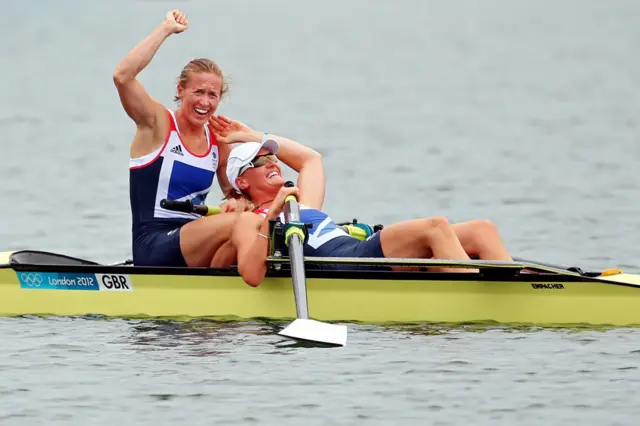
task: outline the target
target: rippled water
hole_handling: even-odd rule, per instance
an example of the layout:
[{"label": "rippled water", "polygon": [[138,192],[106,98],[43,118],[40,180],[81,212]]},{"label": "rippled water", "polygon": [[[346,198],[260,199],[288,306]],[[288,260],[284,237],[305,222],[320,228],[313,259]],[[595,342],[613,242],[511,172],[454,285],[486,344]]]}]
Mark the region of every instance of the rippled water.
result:
[{"label": "rippled water", "polygon": [[[119,60],[160,21],[168,9],[179,6],[189,14],[191,29],[165,43],[141,80],[153,96],[170,105],[176,75],[188,60],[197,56],[214,57],[232,78],[231,93],[218,111],[263,130],[295,138],[323,152],[328,176],[326,210],[337,220],[356,218],[369,223],[387,223],[420,216],[443,215],[455,221],[487,217],[496,223],[514,256],[592,269],[615,266],[639,273],[637,164],[640,154],[638,110],[640,65],[636,53],[640,4],[633,1],[564,0],[557,2],[461,1],[329,2],[176,2],[118,0],[113,2],[6,2],[0,21],[8,35],[0,48],[2,63],[0,126],[4,134],[1,168],[0,250],[39,248],[110,262],[130,257],[127,158],[133,128],[119,105],[110,76]],[[554,330],[420,327],[414,330],[353,326],[348,347],[336,350],[298,347],[279,340],[270,324],[173,323],[90,319],[19,319],[0,319],[0,423],[5,424],[175,424],[473,424],[637,424],[638,330]]]}]

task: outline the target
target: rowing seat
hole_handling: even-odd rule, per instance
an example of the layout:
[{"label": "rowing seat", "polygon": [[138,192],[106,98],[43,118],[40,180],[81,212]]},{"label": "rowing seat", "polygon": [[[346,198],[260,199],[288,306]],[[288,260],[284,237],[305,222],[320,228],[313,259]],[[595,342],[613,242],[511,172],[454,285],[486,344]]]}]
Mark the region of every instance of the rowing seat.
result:
[{"label": "rowing seat", "polygon": [[94,265],[99,265],[99,263],[56,253],[32,250],[21,250],[10,255],[10,264],[15,265],[66,265],[71,266]]}]

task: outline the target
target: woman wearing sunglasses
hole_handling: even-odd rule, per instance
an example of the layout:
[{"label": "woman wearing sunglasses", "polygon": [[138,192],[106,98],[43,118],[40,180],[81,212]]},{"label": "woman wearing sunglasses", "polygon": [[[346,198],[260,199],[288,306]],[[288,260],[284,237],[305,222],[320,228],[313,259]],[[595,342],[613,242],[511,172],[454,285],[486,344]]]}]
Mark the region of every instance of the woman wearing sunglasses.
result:
[{"label": "woman wearing sunglasses", "polygon": [[[256,207],[254,211],[240,214],[232,232],[232,241],[237,251],[238,269],[246,284],[258,286],[266,274],[267,266],[269,220],[278,217],[283,210],[285,197],[294,193],[299,200],[301,221],[311,224],[308,238],[304,245],[304,256],[337,257],[384,257],[417,258],[468,259],[470,255],[483,259],[512,260],[504,246],[496,228],[487,221],[474,221],[452,225],[444,218],[438,217],[405,221],[387,226],[365,241],[351,237],[330,218],[322,209],[325,192],[325,179],[322,159],[319,153],[292,140],[264,134],[254,131],[242,123],[222,117],[213,117],[210,122],[219,142],[228,143],[243,142],[231,150],[228,159],[226,173],[229,182],[236,191],[251,200]],[[296,187],[285,187],[278,158],[299,174]]]}]

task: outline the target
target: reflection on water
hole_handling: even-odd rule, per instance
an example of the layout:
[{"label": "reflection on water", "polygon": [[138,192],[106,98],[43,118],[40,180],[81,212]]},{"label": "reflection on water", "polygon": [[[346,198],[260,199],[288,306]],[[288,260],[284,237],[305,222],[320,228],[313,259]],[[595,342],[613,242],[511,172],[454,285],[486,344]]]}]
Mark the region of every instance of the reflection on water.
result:
[{"label": "reflection on water", "polygon": [[168,348],[176,348],[180,354],[192,356],[213,356],[231,354],[238,345],[254,345],[258,343],[272,345],[275,351],[269,351],[270,354],[287,353],[292,349],[304,347],[309,348],[319,346],[310,343],[296,342],[276,334],[283,329],[288,323],[269,321],[256,321],[252,322],[226,321],[203,319],[195,319],[188,321],[158,320],[150,320],[134,321],[129,323],[128,332],[124,342],[131,345],[136,350],[141,352],[152,351],[162,351]]},{"label": "reflection on water", "polygon": [[[207,319],[195,319],[187,321],[161,320],[142,320],[128,321],[127,334],[120,343],[126,343],[138,352],[163,351],[168,348],[174,348],[181,354],[200,357],[226,355],[232,354],[241,345],[266,345],[272,347],[267,353],[272,354],[291,354],[293,350],[300,348],[326,348],[326,346],[307,342],[294,341],[277,334],[290,323],[267,320],[259,321],[223,321]],[[479,323],[426,323],[381,325],[347,324],[350,335],[365,333],[378,336],[391,336],[395,339],[429,337],[435,337],[447,340],[455,340],[467,337],[471,333],[499,334],[505,336],[510,334],[514,337],[504,337],[508,340],[526,339],[528,335],[539,333],[558,333],[564,335],[581,334],[585,337],[578,337],[575,342],[589,342],[595,339],[593,333],[605,333],[612,330],[625,330],[618,327],[581,324],[566,326],[537,326],[522,324],[501,324],[489,322]]]}]

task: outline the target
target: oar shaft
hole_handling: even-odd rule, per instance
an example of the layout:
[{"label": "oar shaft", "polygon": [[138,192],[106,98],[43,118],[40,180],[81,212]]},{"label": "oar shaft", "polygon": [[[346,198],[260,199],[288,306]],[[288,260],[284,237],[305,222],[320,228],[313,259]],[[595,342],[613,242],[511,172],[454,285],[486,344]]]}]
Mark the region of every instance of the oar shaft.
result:
[{"label": "oar shaft", "polygon": [[289,243],[289,251],[291,260],[294,295],[296,302],[296,307],[297,317],[301,319],[307,319],[309,318],[307,293],[305,280],[306,280],[303,264],[304,261],[302,243],[299,239],[299,235],[293,235]]},{"label": "oar shaft", "polygon": [[[347,339],[347,328],[343,325],[337,325],[316,321],[309,318],[307,297],[303,243],[306,237],[306,230],[304,224],[300,220],[300,211],[295,195],[290,195],[285,198],[284,213],[284,227],[285,239],[289,252],[289,259],[291,267],[295,301],[296,305],[297,319],[278,334],[297,340],[327,344],[334,346],[345,346]],[[294,186],[293,182],[287,181],[284,187],[290,187]]]},{"label": "oar shaft", "polygon": [[[289,253],[294,293],[297,315],[298,319],[309,319],[307,292],[306,289],[306,279],[304,267],[304,260],[303,239],[300,238],[300,234],[296,232],[290,232],[289,235],[285,235],[287,241]],[[298,203],[294,196],[288,196],[285,201],[285,210],[284,212],[285,224],[294,223],[300,223],[300,216]]]}]

